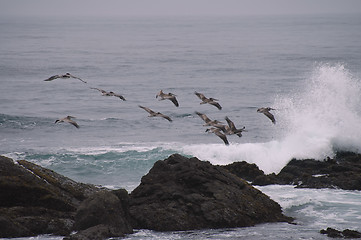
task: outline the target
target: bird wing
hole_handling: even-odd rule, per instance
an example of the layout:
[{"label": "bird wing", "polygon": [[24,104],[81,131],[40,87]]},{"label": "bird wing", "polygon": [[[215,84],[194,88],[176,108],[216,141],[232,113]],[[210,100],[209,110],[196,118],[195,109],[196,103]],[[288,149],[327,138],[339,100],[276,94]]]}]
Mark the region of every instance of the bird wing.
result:
[{"label": "bird wing", "polygon": [[94,89],[99,91],[103,94],[107,94],[107,91],[104,90],[99,88],[95,88],[91,87],[90,89]]},{"label": "bird wing", "polygon": [[171,100],[176,107],[179,107],[179,104],[175,96],[172,96],[168,99]]},{"label": "bird wing", "polygon": [[221,133],[219,130],[214,130],[216,131],[213,131],[215,135],[216,135],[220,138],[222,139],[225,144],[225,145],[229,145],[228,139],[227,139],[226,135]]},{"label": "bird wing", "polygon": [[143,109],[149,113],[150,114],[155,114],[155,112],[148,108],[140,105],[138,106]]},{"label": "bird wing", "polygon": [[227,122],[229,126],[232,130],[236,130],[236,128],[233,122],[226,116],[225,119]]},{"label": "bird wing", "polygon": [[264,114],[265,115],[271,120],[274,125],[276,123],[276,119],[275,121],[274,115],[267,111],[265,111]]},{"label": "bird wing", "polygon": [[72,120],[68,120],[68,122],[77,128],[79,128],[79,126],[76,122]]},{"label": "bird wing", "polygon": [[217,102],[211,101],[209,102],[208,103],[216,107],[220,110],[222,109],[221,105]]},{"label": "bird wing", "polygon": [[195,95],[197,95],[197,97],[201,99],[203,102],[206,98],[207,99],[202,93],[195,92]]},{"label": "bird wing", "polygon": [[164,118],[168,120],[170,122],[172,122],[172,119],[168,116],[160,113],[159,116]]},{"label": "bird wing", "polygon": [[211,120],[205,115],[207,114],[199,113],[201,112],[196,112],[197,115],[206,123],[210,122]]},{"label": "bird wing", "polygon": [[49,78],[44,80],[45,81],[51,81],[61,77],[60,75],[54,75],[50,77]]},{"label": "bird wing", "polygon": [[126,99],[121,95],[117,94],[113,94],[113,96],[117,97],[124,101],[126,101]]},{"label": "bird wing", "polygon": [[160,97],[163,98],[163,94],[164,94],[162,90],[160,90],[160,91],[157,95],[156,93],[156,98]]},{"label": "bird wing", "polygon": [[210,125],[224,132],[225,133],[229,132],[229,130],[227,130],[227,126],[222,124],[212,124]]},{"label": "bird wing", "polygon": [[83,83],[87,83],[87,82],[78,77],[75,76],[71,74],[69,74],[69,76],[75,79],[77,79],[83,82]]}]

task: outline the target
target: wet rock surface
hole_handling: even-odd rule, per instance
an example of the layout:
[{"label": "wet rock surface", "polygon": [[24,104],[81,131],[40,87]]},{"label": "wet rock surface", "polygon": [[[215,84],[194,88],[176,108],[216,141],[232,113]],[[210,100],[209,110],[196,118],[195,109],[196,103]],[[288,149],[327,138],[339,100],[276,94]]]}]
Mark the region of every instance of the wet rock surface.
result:
[{"label": "wet rock surface", "polygon": [[175,154],[162,161],[157,161],[147,175],[142,178],[141,183],[130,195],[130,210],[133,227],[140,229],[150,229],[160,231],[187,230],[194,229],[217,228],[240,227],[251,226],[258,223],[286,221],[291,221],[291,219],[283,215],[281,207],[267,196],[258,190],[254,188],[245,181],[217,166],[212,165],[208,162],[201,161],[196,158],[188,158]]},{"label": "wet rock surface", "polygon": [[133,231],[128,221],[129,217],[128,204],[129,199],[127,191],[123,190],[111,191],[105,189],[101,189],[89,184],[78,183],[55,172],[24,160],[14,161],[12,159],[0,156],[0,237],[25,237],[43,234],[50,234],[64,236],[69,235],[73,230],[78,230],[80,234],[69,236],[75,239],[104,239],[115,236],[122,236]]},{"label": "wet rock surface", "polygon": [[129,222],[129,197],[127,191],[123,190],[118,190],[114,193],[109,191],[104,190],[94,194],[82,202],[76,213],[75,218],[74,230],[79,231],[75,234],[64,238],[70,240],[85,239],[106,239],[112,237],[120,237],[133,232],[133,229]]},{"label": "wet rock surface", "polygon": [[[235,163],[222,167],[224,168],[241,178],[251,181],[253,185],[286,184],[295,185],[301,188],[338,188],[346,190],[361,190],[361,154],[346,152],[338,152],[334,158],[328,158],[321,161],[310,159],[299,160],[293,159],[277,174],[264,175],[262,171],[257,171],[258,168],[253,164],[239,163]],[[242,168],[238,167],[242,164]]]},{"label": "wet rock surface", "polygon": [[329,237],[334,238],[339,238],[352,239],[361,238],[361,232],[356,231],[354,230],[346,229],[342,231],[337,230],[329,227],[329,228],[321,230],[320,232],[321,234],[325,234]]},{"label": "wet rock surface", "polygon": [[73,225],[74,212],[82,201],[88,197],[90,193],[98,191],[98,188],[91,185],[81,184],[52,171],[23,160],[15,162],[11,159],[0,156],[0,212],[1,222],[0,237],[9,237],[32,236],[40,234],[53,234],[64,235],[70,233]]}]

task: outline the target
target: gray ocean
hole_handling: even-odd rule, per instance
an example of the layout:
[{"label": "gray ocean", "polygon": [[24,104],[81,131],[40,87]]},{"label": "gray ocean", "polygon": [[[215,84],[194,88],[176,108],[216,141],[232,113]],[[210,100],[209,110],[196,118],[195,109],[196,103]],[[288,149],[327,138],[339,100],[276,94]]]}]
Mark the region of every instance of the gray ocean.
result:
[{"label": "gray ocean", "polygon": [[[139,185],[141,177],[146,174],[156,161],[177,153],[222,165],[244,160],[256,164],[266,173],[278,172],[293,158],[315,158],[321,160],[339,150],[361,152],[361,15],[281,15],[277,16],[160,17],[68,18],[33,17],[25,18],[0,17],[0,154],[16,159],[25,159],[53,170],[77,181],[113,188],[125,188],[130,192]],[[297,225],[281,223],[263,224],[248,228],[222,229],[162,233],[145,230],[137,231],[125,239],[328,239],[318,231],[329,226],[341,230],[346,228],[361,231],[361,192],[332,189],[296,189],[291,186],[267,186],[258,188],[280,204],[286,215],[295,217]],[[226,146],[215,134],[207,133],[203,121],[194,112],[205,113],[209,118],[223,121],[227,115],[239,128],[246,127],[242,137],[228,136],[230,145]],[[209,104],[201,104],[194,91],[219,100],[222,111]],[[176,94],[180,107],[167,100],[159,101],[155,95],[161,90]],[[170,122],[161,118],[151,118],[138,104],[167,115],[174,120]],[[88,82],[84,83],[76,79],[62,79],[43,81],[51,76],[68,72]],[[256,110],[260,107],[272,107],[276,125]],[[55,123],[55,120],[69,115],[74,116],[79,128],[67,123]],[[125,102],[113,96],[104,96],[93,87],[115,92],[125,97]],[[62,239],[52,235],[25,239]]]}]

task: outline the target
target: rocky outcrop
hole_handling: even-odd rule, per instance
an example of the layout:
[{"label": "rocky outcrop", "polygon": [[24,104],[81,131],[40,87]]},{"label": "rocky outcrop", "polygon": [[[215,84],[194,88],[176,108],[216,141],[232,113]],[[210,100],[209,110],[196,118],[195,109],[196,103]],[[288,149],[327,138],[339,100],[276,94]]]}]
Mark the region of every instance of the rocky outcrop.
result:
[{"label": "rocky outcrop", "polygon": [[201,161],[196,158],[188,158],[175,154],[162,161],[157,161],[147,175],[142,178],[141,183],[130,195],[130,211],[133,223],[133,227],[140,229],[150,229],[160,231],[187,230],[194,229],[217,228],[240,227],[251,226],[259,223],[285,221],[291,221],[291,219],[283,215],[281,207],[267,196],[258,190],[254,188],[245,181],[239,178],[218,166],[212,165],[208,162]]},{"label": "rocky outcrop", "polygon": [[112,237],[120,237],[133,232],[133,227],[162,231],[196,229],[252,226],[252,225],[265,222],[291,221],[292,219],[283,215],[280,206],[270,198],[241,179],[218,166],[192,158],[188,158],[175,154],[164,160],[156,162],[147,175],[143,177],[140,185],[129,195],[127,191],[123,189],[112,191],[86,184],[78,183],[55,172],[23,160],[17,161],[0,156],[0,237],[25,237],[43,234],[49,234],[65,236],[69,240],[94,239],[106,239]]},{"label": "rocky outcrop", "polygon": [[348,239],[353,238],[351,239],[361,238],[361,232],[356,231],[354,230],[346,229],[342,231],[337,230],[333,228],[328,228],[320,231],[321,234],[325,234],[329,237],[336,238],[343,238]]},{"label": "rocky outcrop", "polygon": [[248,164],[244,162],[231,164],[223,167],[224,168],[241,178],[251,181],[253,185],[286,184],[295,185],[301,188],[338,188],[346,190],[361,190],[361,154],[357,154],[348,152],[339,152],[333,159],[329,158],[322,161],[311,159],[298,160],[292,159],[277,175],[273,173],[273,174],[266,175],[253,164]]},{"label": "rocky outcrop", "polygon": [[240,161],[242,162],[234,162],[234,163],[222,166],[221,167],[232,173],[237,176],[248,181],[252,182],[259,177],[265,175],[263,171],[259,169],[257,165],[255,164],[250,164],[245,161]]},{"label": "rocky outcrop", "polygon": [[70,240],[93,239],[107,239],[111,237],[121,237],[125,234],[132,233],[133,230],[129,222],[129,197],[126,190],[118,190],[113,193],[105,190],[96,193],[83,201],[76,212],[75,219],[74,230],[79,232],[64,239]]},{"label": "rocky outcrop", "polygon": [[[0,156],[0,237],[20,237],[33,236],[41,234],[51,234],[64,236],[69,234],[68,239],[106,239],[110,237],[116,237],[123,236],[127,233],[132,233],[132,228],[129,222],[130,217],[129,212],[129,196],[127,191],[123,189],[112,191],[105,189],[101,189],[92,185],[86,184],[78,183],[53,171],[39,166],[24,160],[21,160],[16,162],[6,157]],[[69,235],[73,231],[78,231],[75,235]]]},{"label": "rocky outcrop", "polygon": [[16,162],[6,157],[0,156],[0,222],[0,237],[12,237],[31,236],[41,234],[53,234],[64,235],[70,233],[73,225],[74,212],[82,201],[88,197],[90,193],[98,191],[98,188],[91,185],[81,184],[52,171],[23,160]]}]

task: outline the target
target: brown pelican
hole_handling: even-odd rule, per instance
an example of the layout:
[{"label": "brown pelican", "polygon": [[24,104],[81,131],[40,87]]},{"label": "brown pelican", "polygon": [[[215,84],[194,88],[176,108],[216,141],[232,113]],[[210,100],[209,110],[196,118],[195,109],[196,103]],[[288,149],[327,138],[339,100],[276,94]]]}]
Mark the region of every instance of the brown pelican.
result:
[{"label": "brown pelican", "polygon": [[270,113],[271,110],[275,110],[275,109],[268,107],[261,107],[263,108],[259,108],[257,111],[257,112],[262,113],[268,117],[272,122],[274,125],[276,122],[276,121],[273,114]]},{"label": "brown pelican", "polygon": [[176,98],[176,95],[175,95],[171,93],[165,94],[161,89],[160,91],[156,96],[156,98],[160,97],[159,101],[160,100],[164,100],[167,99],[173,102],[173,104],[177,107],[179,107],[179,104]]},{"label": "brown pelican", "polygon": [[235,134],[239,137],[243,136],[242,135],[242,132],[245,131],[245,127],[241,128],[242,129],[237,129],[235,126],[235,125],[226,115],[225,120],[227,121],[229,128],[227,128],[227,132],[226,133],[227,135],[231,135]]},{"label": "brown pelican", "polygon": [[79,128],[79,125],[73,120],[71,119],[76,117],[71,116],[67,116],[67,117],[60,119],[58,119],[54,122],[56,123],[67,122],[73,125],[77,128]]},{"label": "brown pelican", "polygon": [[212,105],[216,107],[220,110],[222,109],[221,105],[217,102],[215,102],[219,100],[212,98],[208,98],[204,96],[204,94],[196,92],[195,91],[195,95],[196,95],[203,101],[199,104],[207,104],[207,103]]},{"label": "brown pelican", "polygon": [[217,128],[210,128],[205,130],[207,131],[205,132],[211,132],[218,136],[218,137],[222,139],[225,144],[225,145],[229,145],[228,139],[227,138],[225,134],[221,133],[221,129]]},{"label": "brown pelican", "polygon": [[159,112],[155,112],[152,110],[146,107],[144,107],[140,105],[138,106],[143,109],[149,113],[150,115],[147,117],[161,117],[166,119],[171,122],[172,122],[172,119],[170,117]]},{"label": "brown pelican", "polygon": [[64,79],[72,78],[77,79],[83,82],[83,83],[87,83],[87,82],[78,77],[75,76],[69,73],[67,73],[63,75],[54,75],[43,81],[51,81],[59,78]]},{"label": "brown pelican", "polygon": [[108,92],[102,89],[98,88],[92,88],[92,87],[89,89],[94,89],[100,91],[102,94],[102,96],[113,96],[118,97],[124,101],[126,101],[126,99],[121,95],[115,93],[111,91]]}]

